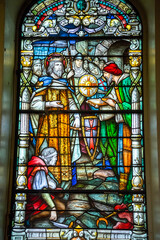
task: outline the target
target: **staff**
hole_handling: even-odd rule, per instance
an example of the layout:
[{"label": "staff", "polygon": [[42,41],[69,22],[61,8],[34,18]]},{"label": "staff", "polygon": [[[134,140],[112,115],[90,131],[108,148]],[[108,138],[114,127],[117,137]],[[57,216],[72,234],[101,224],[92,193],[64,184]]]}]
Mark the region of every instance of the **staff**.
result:
[{"label": "staff", "polygon": [[[71,70],[73,70],[72,61],[72,59],[70,49],[70,41],[68,41],[68,49],[70,62],[70,66]],[[74,88],[74,76],[71,77],[71,78],[73,86]]]}]

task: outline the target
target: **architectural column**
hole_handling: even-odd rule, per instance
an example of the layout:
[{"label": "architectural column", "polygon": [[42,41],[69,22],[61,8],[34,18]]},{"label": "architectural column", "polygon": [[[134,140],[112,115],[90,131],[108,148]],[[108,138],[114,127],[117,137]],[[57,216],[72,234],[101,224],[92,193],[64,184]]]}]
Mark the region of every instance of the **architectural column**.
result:
[{"label": "architectural column", "polygon": [[[138,191],[140,192],[144,190],[143,188],[142,167],[142,146],[141,141],[142,143],[141,122],[142,114],[138,113],[132,113],[132,137],[131,135],[132,141],[132,163],[133,169],[132,186],[132,190]],[[141,110],[141,103],[140,103],[142,95],[142,76],[140,68],[141,62],[141,50],[137,49],[132,50],[132,48],[129,52],[129,59],[131,67],[130,76],[132,84],[130,91],[132,102],[132,110],[137,111]],[[133,214],[134,227],[133,231],[132,240],[138,240],[143,239],[143,240],[147,239],[147,235],[145,231],[145,219],[146,217],[144,211],[144,206],[145,202],[144,195],[140,193],[138,194],[133,194],[132,198]]]},{"label": "architectural column", "polygon": [[[27,165],[28,161],[29,141],[29,114],[27,113],[21,113],[19,117],[20,117],[20,129],[18,129],[19,133],[19,144],[18,161],[17,182],[16,180],[17,185],[16,189],[19,190],[23,190],[27,189]],[[21,78],[20,79],[20,86],[21,84],[20,93],[20,109],[24,111],[25,110],[29,110],[30,106],[30,99],[32,91],[30,87],[30,82],[32,75],[31,66],[32,68],[33,56],[33,51],[22,51],[21,54],[22,54],[21,61],[22,66],[23,70],[20,74]],[[26,203],[27,197],[25,193],[17,193],[15,197],[15,219],[14,226],[12,234],[12,239],[22,239],[20,240],[26,239],[25,234],[24,223],[25,225],[25,215]]]}]

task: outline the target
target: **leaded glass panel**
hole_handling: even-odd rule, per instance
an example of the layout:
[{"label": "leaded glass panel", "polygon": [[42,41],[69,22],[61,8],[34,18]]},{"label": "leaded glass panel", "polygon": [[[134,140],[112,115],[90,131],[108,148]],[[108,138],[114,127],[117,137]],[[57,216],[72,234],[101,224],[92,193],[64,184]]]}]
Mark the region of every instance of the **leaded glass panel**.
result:
[{"label": "leaded glass panel", "polygon": [[18,81],[17,134],[15,162],[14,200],[12,206],[12,227],[11,236],[12,240],[21,239],[32,239],[81,240],[132,239],[136,240],[147,239],[146,200],[143,113],[143,96],[142,25],[139,15],[129,1],[121,0],[97,0],[93,1],[83,0],[66,0],[62,1],[50,0],[34,1],[27,10],[22,21],[20,43],[19,76]]}]

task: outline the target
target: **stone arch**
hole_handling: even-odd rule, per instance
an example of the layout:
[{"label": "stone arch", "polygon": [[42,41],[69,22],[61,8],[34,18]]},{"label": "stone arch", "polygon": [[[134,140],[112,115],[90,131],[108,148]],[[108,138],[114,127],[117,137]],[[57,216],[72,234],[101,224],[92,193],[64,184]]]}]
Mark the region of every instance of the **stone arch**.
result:
[{"label": "stone arch", "polygon": [[[113,57],[108,57],[108,60],[111,61],[117,62],[117,64],[121,70],[122,68],[123,72],[125,70],[124,68],[124,64],[127,65],[129,65],[129,61],[126,61],[126,59],[129,54],[130,44],[132,44],[128,41],[124,40],[119,40],[121,41],[116,41],[116,42],[112,44],[108,50],[108,55]],[[117,60],[117,58],[113,56],[116,55],[122,56]]]}]

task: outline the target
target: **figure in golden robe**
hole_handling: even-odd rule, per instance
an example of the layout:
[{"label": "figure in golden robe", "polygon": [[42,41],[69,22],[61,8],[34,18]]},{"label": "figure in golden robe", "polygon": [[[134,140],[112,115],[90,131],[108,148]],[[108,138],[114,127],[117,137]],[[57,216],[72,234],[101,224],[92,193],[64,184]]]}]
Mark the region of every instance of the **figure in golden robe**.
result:
[{"label": "figure in golden robe", "polygon": [[[73,90],[69,85],[67,79],[62,78],[66,64],[66,61],[62,54],[57,53],[53,53],[48,56],[45,61],[45,65],[48,76],[46,76],[39,78],[39,82],[41,86],[33,93],[31,101],[31,109],[35,110],[39,110],[43,113],[39,114],[35,114],[35,122],[37,123],[36,146],[35,155],[38,156],[41,151],[46,147],[52,147],[56,149],[58,153],[58,159],[56,167],[51,171],[54,171],[54,175],[59,182],[64,181],[68,181],[72,179],[71,164],[72,161],[76,161],[79,157],[79,151],[73,151],[77,152],[77,156],[71,156],[70,128],[70,118],[74,121],[72,125],[75,129],[80,127],[80,119],[79,114],[75,113],[70,113],[68,111],[77,110],[77,107],[73,98]],[[73,72],[68,73],[68,78],[72,76]],[[32,122],[34,122],[33,117],[32,115]]]}]

